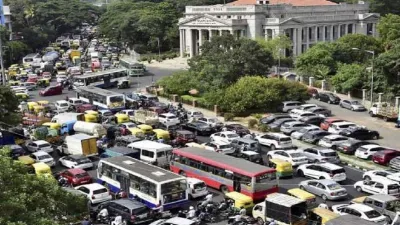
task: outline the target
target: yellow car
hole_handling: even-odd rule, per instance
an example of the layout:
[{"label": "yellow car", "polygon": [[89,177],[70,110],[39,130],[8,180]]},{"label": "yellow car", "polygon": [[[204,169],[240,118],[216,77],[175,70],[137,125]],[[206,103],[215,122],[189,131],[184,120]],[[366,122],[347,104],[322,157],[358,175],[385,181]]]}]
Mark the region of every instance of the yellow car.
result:
[{"label": "yellow car", "polygon": [[142,125],[138,125],[137,127],[142,130],[144,134],[153,134],[153,128],[151,126],[144,124],[140,124]]},{"label": "yellow car", "polygon": [[52,178],[52,172],[50,166],[42,162],[37,162],[39,163],[35,163],[32,165],[35,171],[35,174],[39,177],[43,177]]}]

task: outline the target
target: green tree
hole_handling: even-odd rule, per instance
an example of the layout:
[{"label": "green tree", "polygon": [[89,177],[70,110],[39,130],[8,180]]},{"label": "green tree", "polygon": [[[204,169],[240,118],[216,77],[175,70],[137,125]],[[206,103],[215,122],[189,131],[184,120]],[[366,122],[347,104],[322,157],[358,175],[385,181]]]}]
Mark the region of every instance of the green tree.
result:
[{"label": "green tree", "polygon": [[400,2],[395,0],[369,0],[370,4],[370,11],[375,13],[379,13],[382,15],[392,14],[396,14],[399,15],[400,13]]},{"label": "green tree", "polygon": [[393,45],[389,50],[381,54],[376,58],[375,62],[374,85],[374,92],[378,92],[391,93],[395,96],[400,95],[400,75],[399,77],[400,71],[400,40],[393,44]]},{"label": "green tree", "polygon": [[283,50],[290,48],[292,46],[292,42],[289,37],[283,34],[281,34],[274,38],[269,40],[265,40],[264,38],[259,38],[255,40],[267,51],[271,52],[275,60],[286,58],[285,57],[284,53],[283,55]]},{"label": "green tree", "polygon": [[329,43],[320,43],[306,51],[306,52],[299,56],[297,58],[295,63],[297,72],[302,75],[319,76],[320,72],[319,71],[322,66],[326,71],[329,67],[329,73],[335,71],[336,67],[336,61],[333,55],[333,44]]},{"label": "green tree", "polygon": [[187,95],[191,89],[197,89],[198,87],[197,83],[195,81],[194,76],[195,75],[188,71],[182,71],[174,73],[170,76],[163,77],[163,78],[158,81],[157,80],[157,84],[163,87],[165,92],[171,94],[183,95]]},{"label": "green tree", "polygon": [[12,90],[7,86],[0,86],[0,122],[9,124],[10,125],[18,125],[21,119],[21,116],[18,111],[19,102],[18,99]]},{"label": "green tree", "polygon": [[381,38],[386,48],[388,47],[389,43],[390,43],[400,38],[400,15],[389,14],[381,18],[377,26],[378,31]]},{"label": "green tree", "polygon": [[367,69],[363,66],[358,64],[340,64],[336,75],[332,77],[331,81],[336,90],[343,93],[346,93],[355,89],[361,89],[363,85],[363,81],[364,81],[368,80],[365,72],[366,70]]}]

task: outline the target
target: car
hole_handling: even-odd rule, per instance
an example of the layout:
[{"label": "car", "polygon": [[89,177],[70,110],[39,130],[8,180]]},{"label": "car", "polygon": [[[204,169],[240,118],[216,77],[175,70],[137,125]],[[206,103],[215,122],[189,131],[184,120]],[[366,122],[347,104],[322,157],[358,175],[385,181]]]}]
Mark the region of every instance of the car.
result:
[{"label": "car", "polygon": [[308,132],[314,131],[321,130],[319,127],[312,125],[310,126],[308,126],[300,129],[291,133],[291,138],[299,140],[301,140],[303,135]]},{"label": "car", "polygon": [[48,142],[43,140],[38,140],[40,141],[36,141],[28,142],[26,145],[27,150],[31,152],[43,151],[48,153],[52,153],[54,150],[52,146]]},{"label": "car", "polygon": [[30,156],[31,158],[35,160],[35,162],[42,162],[46,164],[51,167],[53,167],[55,166],[55,162],[53,157],[48,154],[47,152],[41,151],[36,151],[38,152],[33,152]]},{"label": "car", "polygon": [[234,150],[238,152],[251,151],[259,152],[260,150],[260,145],[258,141],[253,139],[247,138],[239,138],[232,140],[231,143],[230,143]]},{"label": "car", "polygon": [[158,115],[159,121],[159,122],[166,125],[176,125],[180,124],[180,120],[175,114],[169,113],[165,113]]},{"label": "car", "polygon": [[269,124],[268,125],[270,129],[275,131],[279,131],[280,128],[284,123],[291,122],[297,121],[295,119],[291,118],[283,118],[281,119],[275,120],[275,121]]},{"label": "car", "polygon": [[66,112],[68,111],[70,106],[68,102],[69,101],[63,100],[58,100],[60,101],[56,101],[55,104],[56,108],[58,113]]},{"label": "car", "polygon": [[358,158],[364,159],[368,159],[371,160],[374,154],[379,151],[383,150],[387,149],[386,148],[376,144],[366,144],[368,145],[363,145],[358,147],[355,152],[355,156]]},{"label": "car", "polygon": [[50,86],[46,88],[45,89],[40,91],[39,94],[41,96],[49,96],[58,95],[62,94],[63,87],[61,85],[58,85],[54,86]]},{"label": "car", "polygon": [[57,83],[61,83],[67,80],[67,76],[65,75],[57,75],[56,78]]},{"label": "car", "polygon": [[297,151],[301,153],[305,156],[306,156],[309,162],[315,162],[313,163],[320,162],[327,162],[331,163],[336,164],[340,163],[340,159],[338,155],[334,150],[326,148],[311,147],[309,148],[300,149]]},{"label": "car", "polygon": [[240,138],[240,137],[237,133],[230,131],[221,131],[223,132],[218,132],[211,135],[210,138],[212,141],[221,143],[230,143],[235,139]]},{"label": "car", "polygon": [[148,225],[196,225],[197,223],[196,221],[185,218],[179,217],[172,217],[174,218],[166,219],[161,219],[153,222]]},{"label": "car", "polygon": [[205,182],[199,179],[190,177],[187,177],[186,180],[187,180],[188,188],[188,193],[189,199],[193,199],[205,196],[209,194],[209,192],[205,183]]},{"label": "car", "polygon": [[350,127],[348,128],[343,130],[339,132],[339,134],[345,136],[361,140],[368,140],[375,139],[375,140],[379,139],[380,135],[377,131],[367,129],[363,127]]},{"label": "car", "polygon": [[280,127],[280,131],[286,135],[290,135],[294,132],[301,129],[307,127],[308,127],[312,126],[301,122],[295,121],[292,122],[289,122],[285,123]]},{"label": "car", "polygon": [[187,111],[187,114],[188,118],[200,118],[204,117],[204,114],[202,112],[194,110],[189,110],[191,111]]},{"label": "car", "polygon": [[303,104],[297,109],[295,109],[290,112],[293,112],[295,110],[301,110],[305,111],[311,108],[318,107],[320,107],[316,104]]},{"label": "car", "polygon": [[259,122],[261,124],[266,124],[264,125],[270,124],[275,121],[279,119],[287,119],[287,118],[291,119],[291,116],[288,114],[272,114],[272,115],[265,117],[261,118]]},{"label": "car", "polygon": [[135,123],[131,122],[128,122],[120,124],[118,126],[120,129],[122,135],[128,135],[133,133],[135,132],[133,132],[136,127],[137,129],[137,125]]},{"label": "car", "polygon": [[209,143],[204,143],[202,144],[206,150],[214,151],[217,152],[225,154],[231,154],[235,152],[235,149],[229,144],[225,142],[207,142]]},{"label": "car", "polygon": [[223,127],[224,125],[223,123],[218,120],[218,118],[214,118],[202,117],[203,118],[199,118],[196,120],[207,123],[209,125],[213,128],[215,129],[219,129]]},{"label": "car", "polygon": [[331,134],[324,137],[320,140],[319,139],[318,145],[324,147],[328,148],[337,149],[337,146],[342,143],[348,141],[349,139],[350,138],[339,135],[335,134]]},{"label": "car", "polygon": [[243,136],[247,134],[250,134],[250,130],[242,125],[240,124],[227,124],[226,126],[225,124],[225,129],[226,127],[227,131],[232,131],[236,133],[240,136]]},{"label": "car", "polygon": [[24,87],[16,86],[18,87],[13,87],[12,90],[14,93],[21,93],[25,94],[29,96],[29,90]]},{"label": "car", "polygon": [[395,171],[387,170],[372,170],[364,172],[362,176],[363,180],[369,181],[373,180],[377,180],[386,179],[388,175],[395,173]]},{"label": "car", "polygon": [[393,158],[400,156],[400,151],[395,150],[391,149],[386,149],[376,152],[372,157],[372,161],[377,164],[384,165],[388,165]]},{"label": "car", "polygon": [[307,164],[308,163],[308,159],[304,155],[300,153],[295,150],[275,150],[273,151],[269,151],[267,154],[267,158],[270,159],[280,159],[291,163],[293,167],[294,166],[298,166],[300,165]]},{"label": "car", "polygon": [[383,223],[386,221],[386,217],[371,207],[368,206],[363,204],[357,203],[353,204],[341,204],[332,206],[332,211],[342,216],[343,215],[348,215],[348,214],[356,216],[361,218],[365,220],[377,223]]},{"label": "car", "polygon": [[87,157],[83,155],[71,155],[67,156],[64,156],[59,159],[59,163],[63,166],[68,168],[72,168],[89,169],[94,167],[93,162]]},{"label": "car", "polygon": [[257,140],[258,141],[260,145],[264,145],[265,146],[270,147],[271,150],[280,149],[294,149],[295,147],[292,142],[291,138],[289,136],[279,133],[274,133],[270,132],[272,133],[260,134],[256,135],[255,140]]},{"label": "car", "polygon": [[375,180],[366,180],[358,181],[354,184],[354,188],[359,192],[363,192],[371,194],[386,194],[396,196],[398,196],[400,192],[400,187],[398,183],[398,182],[387,179],[379,179],[379,178]]},{"label": "car", "polygon": [[347,121],[342,119],[331,117],[329,118],[325,118],[325,119],[322,123],[321,121],[320,127],[323,131],[324,130],[328,131],[329,128],[332,123],[340,122],[344,122]]},{"label": "car", "polygon": [[75,98],[69,98],[68,101],[69,106],[73,106],[74,107],[84,104],[84,103],[81,99]]},{"label": "car", "polygon": [[400,172],[394,172],[396,173],[389,174],[386,178],[390,180],[394,181],[400,184]]},{"label": "car", "polygon": [[260,153],[253,151],[245,151],[235,154],[231,155],[238,158],[241,158],[251,162],[259,164],[264,165],[264,163],[262,155]]},{"label": "car", "polygon": [[321,107],[312,107],[314,108],[310,108],[306,109],[306,111],[310,112],[322,117],[328,117],[332,115],[332,114],[331,110]]},{"label": "car", "polygon": [[67,179],[69,183],[73,186],[76,186],[91,183],[93,181],[91,177],[85,170],[78,168],[72,168],[74,169],[70,169],[62,171],[58,174],[58,175],[63,177]]},{"label": "car", "polygon": [[387,217],[389,224],[396,218],[396,216],[400,210],[400,200],[396,197],[388,195],[382,194],[374,194],[376,195],[365,196],[357,198],[352,200],[352,203],[360,203],[371,207]]},{"label": "car", "polygon": [[342,122],[335,122],[330,124],[328,129],[327,131],[332,133],[333,134],[339,134],[341,131],[350,127],[357,126],[357,124],[350,122],[344,121]]},{"label": "car", "polygon": [[341,100],[341,102],[339,104],[340,107],[348,109],[354,111],[366,111],[366,109],[359,101],[353,100]]},{"label": "car", "polygon": [[389,166],[390,168],[397,171],[400,171],[400,157],[397,157],[393,158],[391,161],[390,159]]},{"label": "car", "polygon": [[111,217],[121,216],[124,224],[130,225],[137,224],[148,224],[155,219],[156,213],[152,213],[152,210],[142,203],[138,201],[124,198],[125,199],[121,199],[105,202],[99,205],[98,210],[99,211],[105,208],[107,209]]},{"label": "car", "polygon": [[337,150],[343,153],[350,155],[354,154],[356,150],[357,149],[361,146],[369,144],[373,144],[373,143],[366,141],[359,140],[355,139],[348,139],[348,140],[337,145],[336,151]]},{"label": "car", "polygon": [[206,123],[198,121],[194,121],[185,124],[181,127],[187,130],[192,131],[194,132],[196,136],[198,135],[202,135],[206,136],[211,134],[213,131],[213,129]]},{"label": "car", "polygon": [[312,116],[317,116],[317,114],[311,113],[307,111],[301,110],[292,110],[289,115],[294,119],[296,120],[300,120],[302,118]]},{"label": "car", "polygon": [[339,104],[341,100],[338,96],[332,93],[328,92],[322,92],[318,93],[318,94],[316,98],[320,101],[325,102],[327,102],[329,104]]},{"label": "car", "polygon": [[331,135],[331,133],[326,131],[321,130],[317,130],[315,131],[311,131],[304,134],[303,133],[302,140],[303,141],[307,143],[313,144],[317,144],[320,140],[326,136]]},{"label": "car", "polygon": [[346,174],[346,173],[343,167],[330,163],[315,163],[311,164],[306,164],[300,165],[297,169],[297,174],[302,177],[310,177],[316,179],[330,179],[339,182],[345,181],[347,179]]},{"label": "car", "polygon": [[301,106],[301,102],[297,101],[285,101],[281,103],[278,107],[278,111],[284,112],[288,112],[293,109],[299,108]]},{"label": "car", "polygon": [[98,183],[90,183],[92,184],[87,184],[76,187],[75,189],[85,194],[89,200],[91,204],[97,204],[102,202],[109,201],[112,199],[112,195],[108,192],[110,191],[102,185]]},{"label": "car", "polygon": [[334,200],[343,199],[347,197],[348,195],[347,190],[334,181],[329,179],[323,179],[321,180],[306,180],[299,183],[299,188],[306,191],[311,193],[317,196],[320,196],[324,201],[329,200]]},{"label": "car", "polygon": [[37,89],[36,83],[32,82],[23,82],[25,83],[21,83],[20,86],[21,87],[25,87],[27,90],[32,91]]},{"label": "car", "polygon": [[307,124],[318,126],[320,126],[321,123],[324,122],[325,118],[317,115],[318,116],[313,116],[303,117],[299,119],[299,121]]}]

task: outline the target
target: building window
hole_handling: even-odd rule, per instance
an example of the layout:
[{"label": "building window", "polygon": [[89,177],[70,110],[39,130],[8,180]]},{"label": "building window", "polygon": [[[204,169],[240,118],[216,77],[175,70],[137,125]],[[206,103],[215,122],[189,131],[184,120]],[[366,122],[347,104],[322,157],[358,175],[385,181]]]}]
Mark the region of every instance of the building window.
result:
[{"label": "building window", "polygon": [[309,40],[312,39],[312,29],[310,26],[308,29],[308,36]]},{"label": "building window", "polygon": [[283,14],[281,14],[280,18],[285,18],[285,15]]},{"label": "building window", "polygon": [[237,16],[237,19],[242,19],[242,16]]},{"label": "building window", "polygon": [[221,16],[217,16],[217,18],[221,18]]},{"label": "building window", "polygon": [[228,19],[232,18],[230,17],[232,16],[227,16]]}]

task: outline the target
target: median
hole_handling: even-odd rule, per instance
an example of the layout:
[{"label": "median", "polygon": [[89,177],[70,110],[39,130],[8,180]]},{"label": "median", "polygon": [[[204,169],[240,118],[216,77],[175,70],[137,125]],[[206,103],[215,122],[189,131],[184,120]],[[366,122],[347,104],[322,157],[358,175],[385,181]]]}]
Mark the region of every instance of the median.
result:
[{"label": "median", "polygon": [[366,171],[369,170],[385,170],[389,168],[387,167],[373,163],[372,161],[362,160],[364,159],[359,159],[354,156],[350,155],[348,155],[338,152],[338,154],[342,162],[343,163],[348,165],[349,166]]}]

